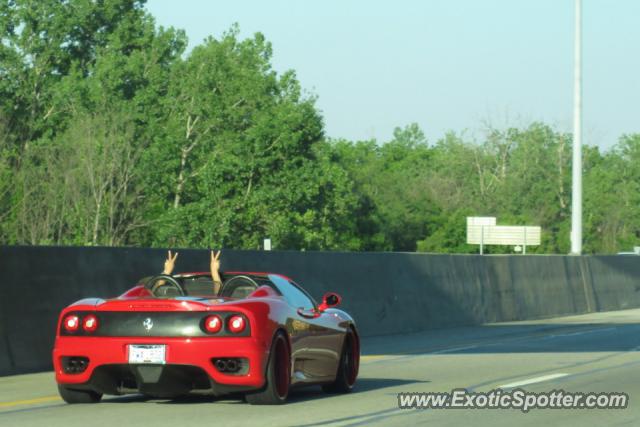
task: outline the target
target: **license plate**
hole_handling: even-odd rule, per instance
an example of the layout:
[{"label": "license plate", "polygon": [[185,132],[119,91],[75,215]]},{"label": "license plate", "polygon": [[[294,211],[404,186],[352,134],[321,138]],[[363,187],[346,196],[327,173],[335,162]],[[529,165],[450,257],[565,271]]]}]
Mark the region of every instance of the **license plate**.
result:
[{"label": "license plate", "polygon": [[165,364],[166,346],[164,345],[128,345],[128,358],[130,364]]}]

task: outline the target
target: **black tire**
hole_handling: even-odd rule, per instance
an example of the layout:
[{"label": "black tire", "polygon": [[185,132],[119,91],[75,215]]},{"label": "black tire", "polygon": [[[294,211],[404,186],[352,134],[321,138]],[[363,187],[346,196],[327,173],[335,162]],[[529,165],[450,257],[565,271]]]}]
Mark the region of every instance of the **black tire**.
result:
[{"label": "black tire", "polygon": [[103,394],[88,390],[80,390],[70,389],[65,386],[58,384],[58,390],[60,395],[65,402],[70,404],[83,403],[96,403],[100,401]]},{"label": "black tire", "polygon": [[290,368],[291,368],[289,347],[285,336],[282,332],[278,332],[274,338],[271,348],[266,373],[266,384],[264,388],[258,392],[248,393],[244,396],[247,402],[254,405],[276,405],[285,403],[289,394],[290,382]]},{"label": "black tire", "polygon": [[359,341],[357,336],[351,327],[346,333],[340,360],[335,381],[332,383],[321,386],[324,392],[331,393],[348,393],[352,391],[358,375],[360,355]]}]

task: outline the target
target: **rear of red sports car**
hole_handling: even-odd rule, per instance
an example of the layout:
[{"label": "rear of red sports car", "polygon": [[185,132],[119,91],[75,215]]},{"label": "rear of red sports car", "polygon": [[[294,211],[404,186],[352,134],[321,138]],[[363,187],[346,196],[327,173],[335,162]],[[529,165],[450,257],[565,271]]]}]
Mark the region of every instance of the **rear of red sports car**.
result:
[{"label": "rear of red sports car", "polygon": [[119,394],[137,392],[160,397],[169,397],[192,392],[218,395],[231,392],[258,389],[265,383],[264,372],[273,330],[269,328],[269,322],[258,325],[257,317],[268,318],[271,304],[261,301],[257,302],[215,303],[174,299],[124,299],[111,301],[83,300],[65,309],[60,316],[53,355],[56,379],[64,396],[65,391],[87,391],[99,394]]},{"label": "rear of red sports car", "polygon": [[69,403],[87,403],[99,401],[103,394],[141,393],[149,396],[169,398],[192,393],[215,395],[244,392],[248,403],[277,404],[286,402],[290,386],[321,385],[327,392],[349,392],[355,383],[359,362],[359,342],[353,319],[343,311],[334,308],[341,300],[336,294],[327,294],[320,306],[299,286],[286,277],[267,273],[232,274],[218,293],[212,292],[212,284],[205,274],[196,273],[188,275],[157,276],[135,287],[116,299],[87,299],[76,302],[63,310],[58,321],[53,357],[56,378],[61,396]]}]

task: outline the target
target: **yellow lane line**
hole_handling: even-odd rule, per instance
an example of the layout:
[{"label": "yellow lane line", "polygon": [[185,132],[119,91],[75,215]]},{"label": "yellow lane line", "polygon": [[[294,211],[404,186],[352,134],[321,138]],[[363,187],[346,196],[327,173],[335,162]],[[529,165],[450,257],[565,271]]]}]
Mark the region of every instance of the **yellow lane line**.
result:
[{"label": "yellow lane line", "polygon": [[5,402],[0,402],[0,408],[15,407],[13,406],[27,405],[59,401],[62,399],[58,396],[48,396],[44,397],[32,399],[20,400]]},{"label": "yellow lane line", "polygon": [[370,360],[379,360],[395,356],[393,355],[361,355],[361,360],[367,361]]}]

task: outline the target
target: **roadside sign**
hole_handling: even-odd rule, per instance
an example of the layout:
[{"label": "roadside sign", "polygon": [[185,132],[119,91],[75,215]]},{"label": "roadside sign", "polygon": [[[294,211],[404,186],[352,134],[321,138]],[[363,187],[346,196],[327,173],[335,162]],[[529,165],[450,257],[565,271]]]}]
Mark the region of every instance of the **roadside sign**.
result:
[{"label": "roadside sign", "polygon": [[534,246],[540,245],[541,235],[541,227],[537,226],[474,226],[468,229],[467,239],[467,243],[472,244],[479,244],[504,245],[515,246],[519,245]]},{"label": "roadside sign", "polygon": [[541,226],[514,226],[496,225],[495,218],[491,217],[467,217],[467,244],[480,244],[480,252],[482,255],[484,245],[498,245],[521,246],[523,253],[526,253],[526,247],[540,245],[541,241]]}]

